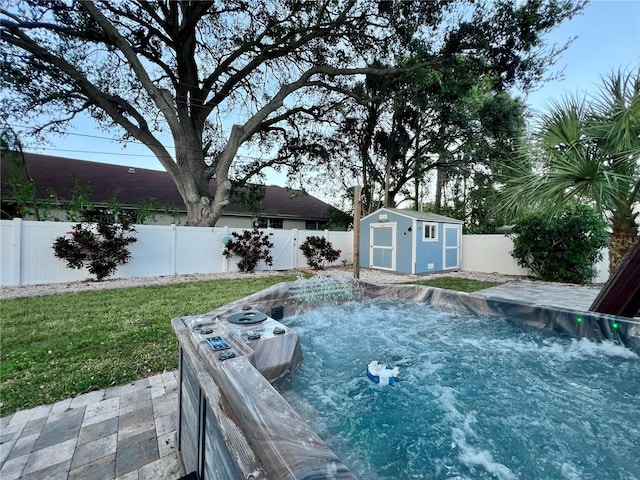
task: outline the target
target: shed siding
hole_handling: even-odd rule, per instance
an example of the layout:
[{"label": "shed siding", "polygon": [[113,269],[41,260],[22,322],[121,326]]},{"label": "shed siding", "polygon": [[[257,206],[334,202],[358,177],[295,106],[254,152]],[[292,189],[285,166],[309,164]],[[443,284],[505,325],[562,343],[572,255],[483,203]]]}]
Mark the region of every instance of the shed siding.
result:
[{"label": "shed siding", "polygon": [[441,223],[437,223],[438,235],[438,240],[434,242],[423,241],[424,222],[418,221],[418,231],[416,237],[416,274],[432,273],[442,270],[443,264],[442,251],[443,253],[443,227]]},{"label": "shed siding", "polygon": [[360,234],[359,245],[360,266],[367,268],[370,264],[370,231],[371,219],[361,220],[360,230]]},{"label": "shed siding", "polygon": [[[445,248],[445,244],[451,245],[454,237],[458,238],[462,226],[456,220],[441,216],[429,214],[422,214],[416,215],[399,213],[391,209],[381,209],[361,219],[360,240],[360,266],[367,268],[372,267],[371,256],[371,247],[374,241],[376,245],[385,246],[391,244],[391,239],[387,238],[391,233],[390,229],[374,228],[376,238],[371,238],[371,225],[395,225],[395,247],[392,252],[395,260],[395,272],[409,274],[424,274],[433,273],[445,270],[448,265],[456,264],[458,253],[454,250],[449,251]],[[385,257],[391,254],[390,250],[380,251],[376,250],[373,264],[380,268],[389,269],[393,259]],[[435,225],[437,230],[437,239],[428,241],[423,239],[426,225]],[[443,228],[446,221],[447,226],[456,228]],[[445,235],[450,238],[447,244]],[[461,247],[458,239],[457,246]]]}]

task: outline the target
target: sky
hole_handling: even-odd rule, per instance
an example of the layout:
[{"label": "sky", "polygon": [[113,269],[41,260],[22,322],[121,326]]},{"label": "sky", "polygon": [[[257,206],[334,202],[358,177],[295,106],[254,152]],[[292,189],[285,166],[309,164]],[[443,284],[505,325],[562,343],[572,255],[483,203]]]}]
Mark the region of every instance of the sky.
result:
[{"label": "sky", "polygon": [[546,37],[547,43],[563,45],[570,38],[577,37],[551,69],[550,73],[562,72],[564,78],[547,83],[527,97],[527,103],[533,111],[542,111],[555,99],[574,94],[596,93],[600,84],[602,76],[615,70],[640,66],[640,0],[596,0],[587,5],[582,13],[550,32]]},{"label": "sky", "polygon": [[[549,82],[527,95],[525,101],[534,113],[543,111],[551,102],[569,94],[596,93],[602,76],[614,70],[640,66],[640,0],[595,0],[586,6],[582,13],[551,31],[546,37],[547,43],[563,45],[572,37],[577,37],[548,73],[562,73],[562,79]],[[76,124],[66,137],[51,137],[52,145],[41,148],[26,148],[30,152],[143,168],[162,170],[163,168],[148,149],[141,144],[131,143],[124,147],[118,143],[107,139],[108,133],[93,128],[91,119]],[[284,176],[267,176],[267,183],[285,186]]]}]

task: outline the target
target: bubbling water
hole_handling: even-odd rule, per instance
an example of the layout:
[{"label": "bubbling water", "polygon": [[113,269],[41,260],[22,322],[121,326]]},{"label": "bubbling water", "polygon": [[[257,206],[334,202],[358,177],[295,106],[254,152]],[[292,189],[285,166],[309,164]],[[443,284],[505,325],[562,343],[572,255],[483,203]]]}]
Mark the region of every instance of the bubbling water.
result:
[{"label": "bubbling water", "polygon": [[[637,454],[640,441],[640,360],[636,354],[618,345],[561,337],[511,319],[494,317],[468,317],[417,302],[377,301],[349,302],[339,307],[323,307],[284,321],[300,333],[306,362],[292,375],[278,385],[278,389],[360,479],[526,479],[533,478],[602,479],[636,479],[640,477],[640,460]],[[372,359],[400,367],[400,382],[393,386],[379,386],[366,378],[366,366]]]},{"label": "bubbling water", "polygon": [[302,275],[298,275],[297,279],[289,287],[289,295],[293,303],[318,304],[334,304],[342,301],[353,300],[361,296],[361,289],[354,278],[340,275],[332,276],[318,275],[305,279]]}]

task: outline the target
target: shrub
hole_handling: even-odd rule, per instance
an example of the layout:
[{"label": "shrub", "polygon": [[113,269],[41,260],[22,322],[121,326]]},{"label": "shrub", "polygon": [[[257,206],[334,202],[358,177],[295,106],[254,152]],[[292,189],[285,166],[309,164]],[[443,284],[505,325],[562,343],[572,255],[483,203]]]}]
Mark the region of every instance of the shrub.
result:
[{"label": "shrub", "polygon": [[131,255],[127,246],[137,241],[135,237],[124,235],[136,231],[128,218],[124,217],[121,223],[113,223],[110,218],[93,209],[83,212],[85,222],[76,224],[71,231],[67,233],[70,237],[63,236],[56,238],[53,247],[56,257],[65,260],[69,268],[79,269],[87,265],[89,272],[95,276],[97,281],[101,281],[116,272],[118,266],[129,262]]},{"label": "shrub", "polygon": [[606,223],[591,208],[583,205],[577,205],[551,218],[540,213],[532,213],[517,220],[513,229],[514,239],[514,249],[511,253],[520,266],[527,268],[537,277],[545,281],[552,281],[574,283],[586,283],[595,276],[594,264],[602,258],[601,249],[607,245]]},{"label": "shrub", "polygon": [[331,262],[335,261],[339,258],[341,251],[333,248],[332,244],[323,237],[319,236],[310,236],[301,244],[300,249],[307,260],[307,264],[315,270],[322,270],[327,262]]},{"label": "shrub", "polygon": [[256,228],[252,230],[244,230],[240,235],[236,232],[231,232],[231,238],[227,242],[223,251],[223,255],[227,258],[235,255],[241,258],[237,264],[241,271],[247,273],[253,272],[258,262],[262,260],[268,265],[273,265],[273,259],[271,255],[271,249],[275,246],[269,239],[269,237]]}]

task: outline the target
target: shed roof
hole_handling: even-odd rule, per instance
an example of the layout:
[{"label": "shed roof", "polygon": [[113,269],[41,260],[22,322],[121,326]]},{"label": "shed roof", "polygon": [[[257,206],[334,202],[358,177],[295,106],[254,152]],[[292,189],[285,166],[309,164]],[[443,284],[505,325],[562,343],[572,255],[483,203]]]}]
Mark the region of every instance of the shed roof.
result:
[{"label": "shed roof", "polygon": [[429,212],[422,212],[410,210],[391,208],[384,207],[364,217],[363,220],[370,217],[381,214],[380,212],[384,211],[423,221],[445,223],[451,223],[462,224],[465,222],[453,218]]},{"label": "shed roof", "polygon": [[[182,198],[172,178],[167,172],[154,170],[30,153],[23,154],[28,172],[36,186],[36,198],[52,201],[49,192],[52,188],[58,200],[70,201],[80,187],[90,187],[90,201],[104,205],[114,198],[124,207],[135,207],[141,203],[155,199],[158,203],[172,206],[181,212],[187,211]],[[260,206],[260,215],[287,218],[302,218],[310,220],[328,220],[327,210],[329,205],[313,196],[300,191],[276,186],[266,186],[264,198]],[[15,171],[15,160],[11,166],[12,152],[2,151],[2,200],[10,200],[12,196],[12,189],[9,184],[11,170]],[[224,207],[223,214],[247,216],[251,215],[249,209],[240,202],[232,199],[232,203]],[[210,194],[214,195],[217,186],[213,180],[210,184]]]}]

